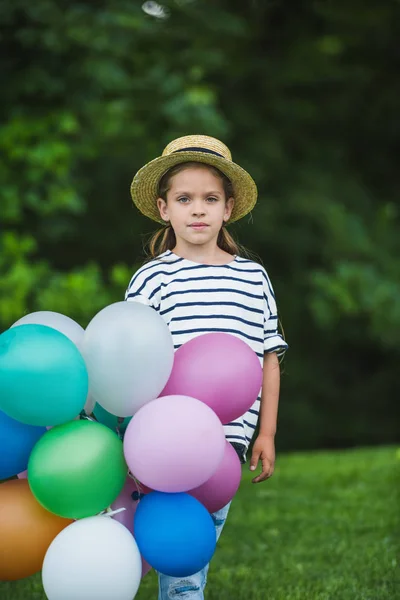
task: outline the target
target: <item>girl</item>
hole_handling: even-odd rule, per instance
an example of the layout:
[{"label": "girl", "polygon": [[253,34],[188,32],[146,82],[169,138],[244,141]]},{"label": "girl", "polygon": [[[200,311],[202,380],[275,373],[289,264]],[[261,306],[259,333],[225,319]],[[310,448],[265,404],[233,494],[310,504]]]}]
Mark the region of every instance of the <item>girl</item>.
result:
[{"label": "girl", "polygon": [[[274,438],[276,427],[280,380],[278,356],[286,350],[287,345],[278,332],[277,310],[272,286],[265,269],[257,263],[240,256],[240,249],[224,226],[241,218],[252,210],[257,200],[257,188],[251,176],[238,165],[232,162],[230,151],[222,142],[207,136],[186,136],[175,140],[166,147],[162,155],[144,166],[134,177],[131,188],[133,202],[143,214],[163,224],[163,228],[154,235],[150,243],[151,260],[139,269],[131,280],[126,293],[126,300],[141,302],[154,308],[169,326],[176,349],[192,338],[205,333],[218,331],[234,335],[246,342],[259,356],[263,369],[262,393],[248,412],[236,421],[224,426],[226,438],[234,447],[243,463],[259,418],[259,433],[254,443],[249,469],[254,471],[261,460],[262,472],[253,479],[253,483],[264,481],[273,475],[275,456]],[[208,566],[203,571],[183,580],[159,575],[159,600],[182,597],[203,600]],[[230,505],[213,515],[217,536],[221,533]]]}]

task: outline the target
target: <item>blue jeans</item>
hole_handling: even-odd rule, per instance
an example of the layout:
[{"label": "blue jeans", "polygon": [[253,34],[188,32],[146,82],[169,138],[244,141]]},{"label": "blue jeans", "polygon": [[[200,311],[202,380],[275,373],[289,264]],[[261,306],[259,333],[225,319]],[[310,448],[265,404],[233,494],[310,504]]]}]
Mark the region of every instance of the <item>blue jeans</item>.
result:
[{"label": "blue jeans", "polygon": [[[206,565],[202,570],[191,576],[180,578],[172,577],[158,573],[159,581],[159,593],[158,600],[169,600],[173,599],[178,600],[182,599],[199,600],[204,600],[204,590],[207,580],[207,576],[209,565]],[[224,526],[230,506],[230,503],[212,515],[215,527],[217,539],[218,540]]]}]

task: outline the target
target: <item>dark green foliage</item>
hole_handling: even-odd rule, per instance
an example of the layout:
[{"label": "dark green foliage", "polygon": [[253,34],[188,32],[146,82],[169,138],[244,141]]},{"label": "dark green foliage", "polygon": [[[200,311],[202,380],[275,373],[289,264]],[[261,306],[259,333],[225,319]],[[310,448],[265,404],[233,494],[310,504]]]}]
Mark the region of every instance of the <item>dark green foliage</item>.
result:
[{"label": "dark green foliage", "polygon": [[255,176],[261,195],[253,216],[233,228],[242,243],[261,255],[273,281],[290,350],[286,362],[281,405],[279,444],[286,448],[326,447],[394,441],[398,433],[394,417],[399,391],[397,366],[400,356],[400,265],[398,149],[400,133],[398,59],[398,2],[347,2],[181,1],[166,2],[170,17],[160,20],[143,13],[140,2],[104,0],[100,2],[3,0],[0,6],[1,37],[0,212],[0,319],[3,330],[26,312],[42,309],[64,312],[84,325],[105,305],[122,298],[131,274],[142,259],[143,236],[157,227],[137,213],[130,202],[129,185],[135,170],[157,155],[172,137],[195,132],[220,136],[232,149],[234,158]]}]

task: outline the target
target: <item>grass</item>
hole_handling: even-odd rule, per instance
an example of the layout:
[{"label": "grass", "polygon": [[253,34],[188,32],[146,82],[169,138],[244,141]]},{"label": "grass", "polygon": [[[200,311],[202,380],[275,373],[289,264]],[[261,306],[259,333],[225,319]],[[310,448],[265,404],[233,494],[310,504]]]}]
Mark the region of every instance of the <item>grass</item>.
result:
[{"label": "grass", "polygon": [[[279,456],[275,476],[265,484],[251,485],[251,474],[245,468],[241,486],[232,508],[211,566],[206,594],[207,600],[391,600],[400,599],[400,579],[397,565],[400,535],[400,511],[399,492],[400,450],[391,447],[343,451],[288,454]],[[5,600],[45,600],[39,575],[27,579],[9,583],[0,583],[0,599]],[[152,600],[157,598],[157,579],[152,571],[142,581],[136,600]]]}]

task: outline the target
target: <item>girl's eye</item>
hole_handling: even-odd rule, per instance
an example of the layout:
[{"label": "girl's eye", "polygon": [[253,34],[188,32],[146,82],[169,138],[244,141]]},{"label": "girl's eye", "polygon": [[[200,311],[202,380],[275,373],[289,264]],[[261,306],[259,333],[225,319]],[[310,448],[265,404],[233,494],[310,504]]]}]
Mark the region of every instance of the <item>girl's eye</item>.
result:
[{"label": "girl's eye", "polygon": [[218,198],[214,197],[209,197],[208,196],[207,201],[213,203],[218,201]]},{"label": "girl's eye", "polygon": [[178,198],[178,202],[181,203],[185,204],[186,203],[189,201],[189,198],[185,196],[183,196]]}]

